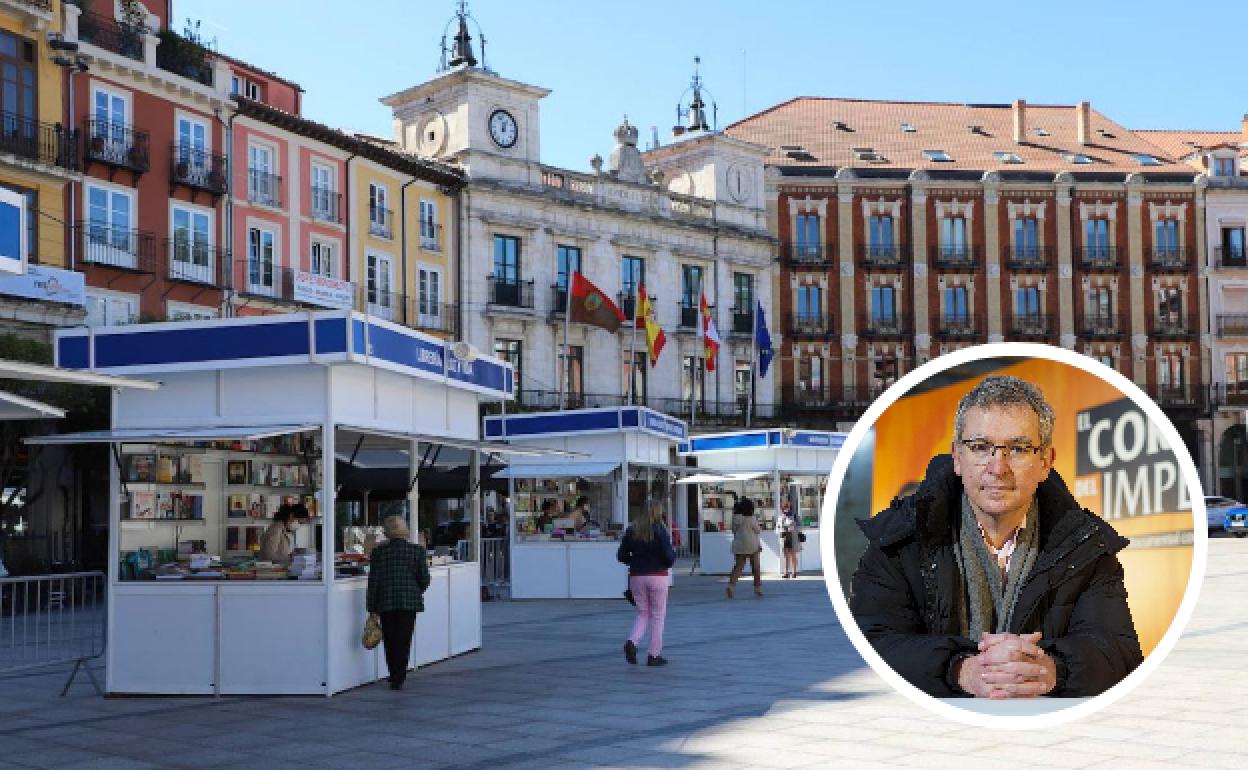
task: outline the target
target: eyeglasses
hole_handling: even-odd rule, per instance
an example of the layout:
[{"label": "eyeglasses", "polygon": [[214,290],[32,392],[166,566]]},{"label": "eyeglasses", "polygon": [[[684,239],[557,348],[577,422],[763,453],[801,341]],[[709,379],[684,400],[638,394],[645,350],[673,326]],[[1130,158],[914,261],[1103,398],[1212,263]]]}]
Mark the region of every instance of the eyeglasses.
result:
[{"label": "eyeglasses", "polygon": [[994,444],[989,441],[974,439],[969,440],[960,440],[961,445],[965,448],[974,463],[979,464],[987,464],[991,458],[996,457],[997,450],[1001,450],[1002,458],[1013,466],[1025,466],[1037,458],[1038,454],[1044,447],[1030,444]]}]

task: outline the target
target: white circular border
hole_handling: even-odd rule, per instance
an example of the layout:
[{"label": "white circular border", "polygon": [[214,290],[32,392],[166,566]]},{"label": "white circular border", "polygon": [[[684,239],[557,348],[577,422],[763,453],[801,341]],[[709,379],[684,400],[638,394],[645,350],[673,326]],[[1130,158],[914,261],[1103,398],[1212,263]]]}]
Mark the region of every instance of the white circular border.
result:
[{"label": "white circular border", "polygon": [[[1155,670],[1174,647],[1195,608],[1206,567],[1208,536],[1203,495],[1197,469],[1176,429],[1157,404],[1126,376],[1077,351],[1036,343],[1009,342],[978,345],[944,354],[908,372],[876,399],[852,428],[832,467],[822,511],[821,546],[823,553],[832,555],[832,568],[825,567],[825,585],[841,626],[860,655],[886,682],[918,705],[947,718],[973,726],[1003,729],[1041,729],[1061,725],[1090,715],[1123,697]],[[835,563],[835,517],[840,489],[853,455],[883,412],[900,398],[933,375],[959,365],[988,358],[1016,357],[1057,361],[1092,373],[1127,395],[1159,427],[1175,455],[1192,501],[1194,549],[1190,578],[1176,616],[1152,653],[1127,677],[1107,691],[1084,702],[1046,713],[1021,716],[994,715],[962,708],[925,693],[901,677],[878,654],[857,625],[841,587]]]}]

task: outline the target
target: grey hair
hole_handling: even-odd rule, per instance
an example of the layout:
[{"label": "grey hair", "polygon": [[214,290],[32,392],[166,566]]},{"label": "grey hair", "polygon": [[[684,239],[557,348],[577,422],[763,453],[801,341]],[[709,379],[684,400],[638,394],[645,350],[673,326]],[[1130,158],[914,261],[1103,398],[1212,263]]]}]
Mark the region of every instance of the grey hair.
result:
[{"label": "grey hair", "polygon": [[966,414],[971,408],[984,407],[1024,406],[1030,408],[1038,416],[1041,446],[1046,447],[1051,444],[1054,429],[1055,417],[1053,409],[1037,386],[1018,377],[1002,375],[993,375],[985,378],[968,392],[959,402],[955,418],[955,438],[961,440],[966,421]]}]

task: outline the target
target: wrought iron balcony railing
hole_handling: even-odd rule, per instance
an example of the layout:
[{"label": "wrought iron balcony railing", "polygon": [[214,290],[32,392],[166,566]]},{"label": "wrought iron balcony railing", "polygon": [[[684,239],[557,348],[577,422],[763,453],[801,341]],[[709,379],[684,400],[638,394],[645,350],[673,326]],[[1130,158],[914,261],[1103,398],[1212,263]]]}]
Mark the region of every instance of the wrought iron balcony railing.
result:
[{"label": "wrought iron balcony railing", "polygon": [[488,304],[496,306],[523,309],[532,309],[534,305],[534,280],[501,279],[491,274],[487,276],[488,298]]},{"label": "wrought iron balcony railing", "polygon": [[1010,336],[1017,338],[1044,338],[1049,337],[1053,334],[1052,317],[1046,314],[1016,314],[1012,316],[1010,326]]},{"label": "wrought iron balcony railing", "polygon": [[228,261],[225,250],[209,243],[176,236],[165,241],[165,251],[167,259],[167,277],[172,280],[206,285],[213,287],[221,287],[225,285],[225,274]]},{"label": "wrought iron balcony railing", "polygon": [[338,224],[342,222],[341,215],[341,206],[342,194],[331,189],[314,186],[310,187],[310,212],[313,219],[320,221]]},{"label": "wrought iron balcony railing", "polygon": [[369,213],[369,233],[375,236],[388,239],[393,238],[393,211],[389,209],[374,206],[370,206]]},{"label": "wrought iron balcony railing", "polygon": [[1082,335],[1090,337],[1102,337],[1117,336],[1122,334],[1122,328],[1118,316],[1111,314],[1097,314],[1085,315],[1081,320],[1079,326]]},{"label": "wrought iron balcony railing", "polygon": [[978,325],[975,317],[967,314],[958,314],[943,314],[938,317],[937,332],[938,336],[946,338],[966,338],[978,335]]},{"label": "wrought iron balcony railing", "polygon": [[979,247],[962,243],[961,245],[935,245],[930,248],[930,258],[932,266],[937,269],[950,270],[972,270],[977,268],[980,262]]},{"label": "wrought iron balcony railing", "polygon": [[280,208],[282,204],[281,199],[281,176],[257,169],[248,168],[248,201],[254,203],[275,208]]},{"label": "wrought iron balcony railing", "polygon": [[78,156],[76,144],[77,133],[66,129],[59,124],[46,124],[8,112],[0,112],[0,153],[10,154],[29,161],[73,170],[78,168]]},{"label": "wrought iron balcony railing", "polygon": [[1117,249],[1113,247],[1085,247],[1080,253],[1079,265],[1083,270],[1115,271],[1120,268]]},{"label": "wrought iron balcony railing", "polygon": [[442,225],[434,223],[422,222],[420,232],[420,242],[421,248],[427,251],[438,252],[442,251]]},{"label": "wrought iron balcony railing", "polygon": [[89,222],[80,222],[71,229],[79,245],[79,265],[97,265],[144,273],[156,273],[160,271],[160,259],[158,255],[158,238],[152,233],[130,228],[114,227],[106,224]]},{"label": "wrought iron balcony railing", "polygon": [[909,261],[908,255],[910,250],[908,244],[860,244],[858,248],[858,262],[861,267],[872,269],[888,269],[893,270],[905,268]]},{"label": "wrought iron balcony railing", "polygon": [[148,132],[125,124],[89,116],[84,122],[84,159],[88,162],[99,162],[119,168],[125,168],[140,174],[145,173],[150,168],[149,153],[150,138]]},{"label": "wrought iron balcony railing", "polygon": [[1189,265],[1188,257],[1186,249],[1180,248],[1150,249],[1149,256],[1149,262],[1151,269],[1162,271],[1186,269]]},{"label": "wrought iron balcony railing", "polygon": [[146,29],[141,26],[118,21],[108,16],[85,11],[80,16],[78,22],[78,31],[80,40],[111,52],[142,62],[145,57],[144,49]]},{"label": "wrought iron balcony railing", "polygon": [[1248,336],[1248,314],[1219,314],[1217,317],[1217,333],[1219,337]]},{"label": "wrought iron balcony railing", "polygon": [[1006,268],[1013,270],[1048,270],[1053,264],[1053,250],[1051,246],[1038,247],[1013,247],[1009,250],[1006,261]]},{"label": "wrought iron balcony railing", "polygon": [[217,195],[225,193],[227,188],[226,161],[224,155],[213,154],[199,149],[175,143],[171,145],[171,176],[174,182],[210,192]]},{"label": "wrought iron balcony railing", "polygon": [[1231,248],[1219,246],[1214,248],[1215,254],[1216,266],[1220,268],[1248,268],[1248,252],[1242,247],[1231,247]]},{"label": "wrought iron balcony railing", "polygon": [[782,262],[792,265],[821,265],[826,264],[834,259],[834,255],[825,250],[824,245],[819,243],[799,242],[787,242],[780,243],[780,258]]},{"label": "wrought iron balcony railing", "polygon": [[790,336],[802,338],[819,338],[831,336],[834,332],[830,318],[821,314],[799,313],[793,313],[786,316],[785,329]]},{"label": "wrought iron balcony railing", "polygon": [[752,308],[746,308],[732,307],[732,324],[729,332],[735,334],[752,334],[754,321]]}]

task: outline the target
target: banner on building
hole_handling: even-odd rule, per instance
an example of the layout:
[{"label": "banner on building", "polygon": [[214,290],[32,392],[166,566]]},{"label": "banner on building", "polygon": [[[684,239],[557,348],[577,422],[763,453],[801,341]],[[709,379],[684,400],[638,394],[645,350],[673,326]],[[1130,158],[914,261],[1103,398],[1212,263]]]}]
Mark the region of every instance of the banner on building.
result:
[{"label": "banner on building", "polygon": [[39,265],[28,265],[24,274],[16,275],[0,275],[0,295],[85,307],[86,299],[84,274],[77,272]]},{"label": "banner on building", "polygon": [[26,256],[29,252],[26,223],[27,214],[25,196],[6,189],[0,188],[0,274],[22,275],[26,270]]},{"label": "banner on building", "polygon": [[352,282],[301,271],[294,271],[294,297],[296,301],[332,308],[350,309],[353,305],[354,289]]}]

